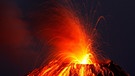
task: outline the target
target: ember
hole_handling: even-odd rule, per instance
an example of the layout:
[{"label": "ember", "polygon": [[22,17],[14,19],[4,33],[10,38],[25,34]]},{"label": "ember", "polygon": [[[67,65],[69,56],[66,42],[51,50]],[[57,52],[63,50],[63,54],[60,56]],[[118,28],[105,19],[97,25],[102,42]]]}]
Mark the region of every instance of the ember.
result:
[{"label": "ember", "polygon": [[[106,63],[96,64],[70,64],[70,65],[66,63],[64,63],[61,65],[60,65],[56,63],[55,62],[55,67],[54,64],[49,64],[48,66],[40,68],[41,69],[36,69],[30,74],[27,76],[130,76],[124,71],[123,71],[121,67],[115,64],[111,61],[107,61]],[[53,73],[52,71],[53,69]],[[54,69],[55,68],[57,69]]]},{"label": "ember", "polygon": [[[111,61],[106,61],[108,62],[101,63],[102,58],[99,59],[99,58],[96,52],[95,51],[95,47],[93,47],[94,41],[94,36],[96,32],[96,28],[89,24],[90,27],[90,35],[86,32],[89,32],[89,31],[85,30],[84,26],[85,26],[84,22],[76,12],[73,12],[74,10],[65,6],[62,6],[58,3],[54,1],[53,3],[53,1],[49,4],[45,6],[49,6],[45,9],[44,10],[43,8],[44,12],[37,13],[35,19],[35,24],[40,25],[37,27],[39,31],[38,33],[41,40],[48,42],[49,46],[53,46],[53,50],[51,50],[52,54],[48,64],[46,65],[41,66],[40,68],[36,69],[29,74],[28,76],[129,76],[123,71],[122,71],[120,67],[115,64]],[[102,60],[105,61],[107,60]],[[37,24],[36,22],[37,20]]]}]

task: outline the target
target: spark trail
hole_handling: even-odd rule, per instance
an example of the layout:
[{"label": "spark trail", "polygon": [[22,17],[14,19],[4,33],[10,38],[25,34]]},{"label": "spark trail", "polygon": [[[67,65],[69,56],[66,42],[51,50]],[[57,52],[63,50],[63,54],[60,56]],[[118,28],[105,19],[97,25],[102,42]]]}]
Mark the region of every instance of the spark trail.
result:
[{"label": "spark trail", "polygon": [[107,67],[110,67],[111,61],[107,62],[101,63],[100,62],[93,46],[94,40],[94,36],[93,32],[95,32],[95,28],[91,29],[92,31],[91,35],[88,35],[87,31],[86,31],[84,26],[83,21],[73,9],[69,8],[66,7],[60,4],[55,1],[48,1],[46,5],[42,11],[36,13],[36,15],[34,15],[34,20],[33,24],[36,25],[38,25],[39,26],[35,28],[39,29],[37,34],[39,37],[43,42],[47,42],[53,49],[49,50],[52,54],[49,57],[49,63],[46,65],[41,66],[41,67],[36,69],[31,72],[28,76],[114,76],[114,75],[113,71],[109,68]]}]

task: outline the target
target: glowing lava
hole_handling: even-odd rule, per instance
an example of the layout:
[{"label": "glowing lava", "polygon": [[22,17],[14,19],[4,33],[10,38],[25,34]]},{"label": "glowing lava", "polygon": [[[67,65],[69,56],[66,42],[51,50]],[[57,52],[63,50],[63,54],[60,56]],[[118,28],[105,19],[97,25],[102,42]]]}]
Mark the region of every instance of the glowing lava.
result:
[{"label": "glowing lava", "polygon": [[[50,6],[49,4],[48,8],[44,9],[44,12],[37,13],[36,16],[35,21],[37,21],[37,23],[33,23],[38,25],[38,30],[39,30],[38,34],[40,39],[48,43],[54,49],[48,50],[51,51],[52,55],[50,55],[49,60],[50,62],[46,65],[39,67],[41,68],[36,69],[29,74],[28,76],[100,76],[98,75],[105,76],[103,75],[107,76],[109,75],[105,75],[106,73],[111,75],[113,76],[113,74],[109,69],[100,67],[102,66],[97,63],[98,61],[97,57],[95,55],[94,50],[92,46],[94,41],[92,35],[91,36],[91,37],[87,35],[87,33],[84,29],[82,21],[76,14],[69,9],[62,7],[54,3],[54,5]],[[105,69],[105,73],[104,71]]]}]

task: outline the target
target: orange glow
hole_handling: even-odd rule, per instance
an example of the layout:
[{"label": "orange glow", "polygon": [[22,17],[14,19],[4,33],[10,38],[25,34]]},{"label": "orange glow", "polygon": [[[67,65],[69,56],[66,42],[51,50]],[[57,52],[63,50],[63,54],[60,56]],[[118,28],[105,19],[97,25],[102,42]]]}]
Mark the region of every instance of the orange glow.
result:
[{"label": "orange glow", "polygon": [[[96,57],[94,53],[94,49],[92,47],[93,41],[92,37],[89,37],[84,29],[83,24],[81,23],[79,18],[71,11],[67,9],[60,7],[59,8],[51,10],[51,12],[57,12],[57,14],[51,13],[44,17],[47,18],[44,22],[40,22],[41,26],[45,26],[39,29],[43,31],[38,32],[41,39],[47,41],[49,45],[53,46],[53,50],[51,50],[52,53],[49,64],[41,67],[42,68],[36,69],[29,74],[28,76],[66,76],[77,76],[74,74],[77,74],[79,76],[85,76],[89,75],[91,76],[95,76],[90,69],[91,68],[89,68],[85,66],[93,64],[92,65],[96,66],[96,61],[97,61]],[[99,68],[98,66],[94,68]],[[89,69],[88,71],[85,70]],[[44,23],[45,21],[45,25]],[[48,22],[50,23],[47,23]]]}]

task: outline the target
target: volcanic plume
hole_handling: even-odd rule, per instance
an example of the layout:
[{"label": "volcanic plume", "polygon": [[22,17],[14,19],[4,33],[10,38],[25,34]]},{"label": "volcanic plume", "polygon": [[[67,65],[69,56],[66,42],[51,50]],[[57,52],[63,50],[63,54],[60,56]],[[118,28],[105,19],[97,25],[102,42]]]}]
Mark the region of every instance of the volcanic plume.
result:
[{"label": "volcanic plume", "polygon": [[[96,49],[95,44],[96,28],[88,22],[89,24],[90,25],[86,25],[87,18],[84,20],[78,12],[73,7],[75,6],[71,6],[72,4],[65,0],[65,5],[60,1],[55,1],[51,0],[53,1],[46,1],[45,6],[37,12],[31,16],[32,21],[31,21],[33,25],[35,25],[36,30],[35,32],[38,37],[44,44],[49,46],[49,49],[44,51],[49,52],[49,54],[48,58],[45,59],[42,66],[32,71],[28,76],[128,76],[119,66],[115,64],[110,60],[104,58],[100,58],[103,56],[99,56],[95,50]],[[89,30],[91,31],[85,30],[88,29],[84,26],[89,26]],[[70,5],[66,5],[66,2],[70,3],[68,4]]]}]

